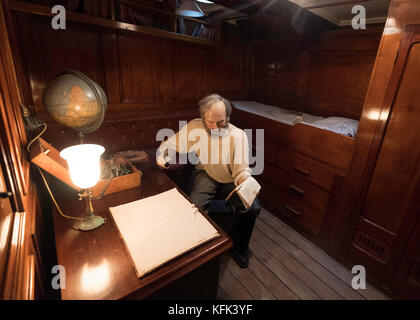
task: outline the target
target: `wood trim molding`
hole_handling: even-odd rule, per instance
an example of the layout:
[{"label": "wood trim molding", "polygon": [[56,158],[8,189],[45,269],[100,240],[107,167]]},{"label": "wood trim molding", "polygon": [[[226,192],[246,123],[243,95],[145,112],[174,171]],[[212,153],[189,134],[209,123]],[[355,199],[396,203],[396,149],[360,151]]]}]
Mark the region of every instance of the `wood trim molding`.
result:
[{"label": "wood trim molding", "polygon": [[17,210],[24,211],[22,201],[22,197],[27,195],[29,190],[29,180],[30,164],[27,160],[24,146],[27,142],[26,132],[24,127],[20,103],[23,103],[22,94],[18,81],[18,76],[15,64],[20,62],[15,57],[10,39],[10,36],[14,36],[13,32],[9,33],[10,29],[10,18],[7,14],[5,2],[0,2],[0,46],[2,49],[0,52],[0,85],[3,96],[3,105],[0,104],[2,121],[7,127],[4,133],[7,141],[6,147],[10,150],[9,155],[15,178],[11,181],[16,181],[20,196],[16,194],[19,206]]},{"label": "wood trim molding", "polygon": [[25,260],[24,275],[24,285],[22,295],[22,299],[25,300],[34,300],[35,298],[35,274],[36,262],[35,255],[32,254],[27,256]]},{"label": "wood trim molding", "polygon": [[25,212],[15,212],[13,222],[10,243],[9,254],[3,288],[1,295],[1,299],[12,300],[19,300],[24,298],[25,286],[24,280],[25,258],[25,246],[26,216]]}]

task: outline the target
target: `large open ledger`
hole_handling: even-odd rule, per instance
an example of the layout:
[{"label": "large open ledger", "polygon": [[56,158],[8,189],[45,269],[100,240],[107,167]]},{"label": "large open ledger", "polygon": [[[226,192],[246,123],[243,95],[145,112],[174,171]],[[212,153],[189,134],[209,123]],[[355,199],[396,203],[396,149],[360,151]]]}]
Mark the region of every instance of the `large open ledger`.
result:
[{"label": "large open ledger", "polygon": [[174,188],[160,194],[114,207],[110,207],[109,209],[132,260],[138,277],[141,277],[165,263],[202,244],[220,235],[208,220],[199,212],[197,208],[182,195],[175,187]]}]

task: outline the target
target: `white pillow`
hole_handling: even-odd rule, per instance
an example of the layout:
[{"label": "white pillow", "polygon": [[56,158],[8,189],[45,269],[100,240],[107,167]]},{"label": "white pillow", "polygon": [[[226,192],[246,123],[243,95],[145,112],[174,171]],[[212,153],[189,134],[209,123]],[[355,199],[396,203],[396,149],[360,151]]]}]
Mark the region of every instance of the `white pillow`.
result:
[{"label": "white pillow", "polygon": [[327,118],[309,123],[308,124],[322,129],[329,130],[334,132],[352,137],[355,137],[357,132],[358,126],[359,121],[352,119],[340,117],[329,117]]}]

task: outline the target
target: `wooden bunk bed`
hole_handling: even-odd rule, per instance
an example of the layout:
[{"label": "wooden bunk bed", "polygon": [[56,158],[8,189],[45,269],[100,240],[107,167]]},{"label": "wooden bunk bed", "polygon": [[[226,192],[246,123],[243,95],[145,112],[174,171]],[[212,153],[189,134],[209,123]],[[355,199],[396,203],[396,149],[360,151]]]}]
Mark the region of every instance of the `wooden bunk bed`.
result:
[{"label": "wooden bunk bed", "polygon": [[[315,241],[319,235],[328,215],[333,213],[333,204],[342,182],[346,175],[351,161],[355,138],[302,123],[291,124],[285,123],[257,114],[258,112],[248,112],[236,107],[233,101],[232,123],[244,129],[252,129],[255,136],[255,129],[264,129],[264,172],[257,177],[263,187],[260,195],[263,205],[281,218],[306,234]],[[254,152],[258,152],[258,148],[253,138]]]}]

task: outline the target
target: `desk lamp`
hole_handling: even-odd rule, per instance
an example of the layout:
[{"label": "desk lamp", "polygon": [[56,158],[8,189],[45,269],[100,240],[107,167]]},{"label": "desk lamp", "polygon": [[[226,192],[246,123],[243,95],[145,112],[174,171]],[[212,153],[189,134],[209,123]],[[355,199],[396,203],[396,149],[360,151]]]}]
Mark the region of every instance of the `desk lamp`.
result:
[{"label": "desk lamp", "polygon": [[192,0],[184,0],[177,10],[176,11],[177,14],[181,16],[194,17],[202,17],[205,15],[204,14],[198,5]]},{"label": "desk lamp", "polygon": [[99,216],[94,215],[94,212],[92,204],[92,193],[90,188],[96,185],[100,178],[100,157],[105,150],[102,146],[94,144],[81,144],[66,148],[60,152],[60,156],[66,160],[68,164],[70,176],[73,183],[78,187],[84,190],[83,193],[79,194],[79,200],[84,198],[87,202],[86,207],[86,217],[77,226],[78,230],[86,231],[95,229],[105,223],[105,219]]}]

